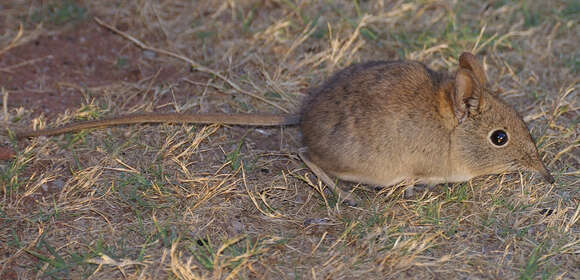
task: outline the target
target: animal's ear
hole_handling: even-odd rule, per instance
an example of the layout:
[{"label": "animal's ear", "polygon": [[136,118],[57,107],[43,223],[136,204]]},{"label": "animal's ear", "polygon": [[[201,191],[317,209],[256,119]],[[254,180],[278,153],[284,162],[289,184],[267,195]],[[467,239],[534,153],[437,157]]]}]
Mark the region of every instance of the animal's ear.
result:
[{"label": "animal's ear", "polygon": [[482,106],[483,99],[482,96],[484,90],[479,83],[478,79],[474,73],[470,70],[460,68],[457,72],[455,78],[455,85],[452,96],[453,111],[459,123],[463,122],[469,115],[475,115],[479,113]]},{"label": "animal's ear", "polygon": [[459,58],[459,68],[457,71],[455,78],[455,85],[452,97],[452,101],[454,113],[459,123],[463,122],[469,115],[474,115],[479,113],[483,107],[483,95],[485,92],[486,76],[482,66],[474,55],[468,52],[463,52]]},{"label": "animal's ear", "polygon": [[460,55],[459,60],[459,68],[462,69],[470,70],[474,75],[477,80],[481,86],[485,86],[486,82],[486,75],[481,64],[474,55],[468,52],[464,52]]}]

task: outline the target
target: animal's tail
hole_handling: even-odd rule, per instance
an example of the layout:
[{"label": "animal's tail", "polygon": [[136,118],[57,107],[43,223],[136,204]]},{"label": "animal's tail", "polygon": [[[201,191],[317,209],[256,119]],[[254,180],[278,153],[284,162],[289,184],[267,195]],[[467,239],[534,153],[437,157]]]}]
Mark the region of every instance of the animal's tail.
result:
[{"label": "animal's tail", "polygon": [[272,126],[295,125],[299,123],[300,118],[298,115],[284,114],[280,115],[270,114],[209,114],[202,113],[198,114],[192,113],[138,113],[118,116],[102,119],[68,124],[60,127],[37,130],[30,130],[16,133],[17,139],[33,137],[56,135],[79,130],[109,126],[130,124],[147,123],[184,123],[207,124],[221,124],[251,126]]}]

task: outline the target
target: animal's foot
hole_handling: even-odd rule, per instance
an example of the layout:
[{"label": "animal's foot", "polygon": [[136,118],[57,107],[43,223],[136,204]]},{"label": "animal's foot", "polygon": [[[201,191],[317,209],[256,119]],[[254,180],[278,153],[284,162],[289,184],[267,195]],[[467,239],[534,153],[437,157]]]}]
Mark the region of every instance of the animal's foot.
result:
[{"label": "animal's foot", "polygon": [[409,198],[415,196],[417,193],[422,192],[426,189],[431,189],[435,186],[437,185],[433,184],[416,184],[407,187],[404,192],[404,196],[405,198]]},{"label": "animal's foot", "polygon": [[358,202],[354,199],[350,198],[347,198],[342,201],[342,202],[344,205],[354,207],[358,206]]},{"label": "animal's foot", "polygon": [[354,206],[358,205],[357,201],[353,198],[353,194],[345,191],[338,187],[334,181],[326,174],[327,173],[314,163],[308,158],[306,150],[302,149],[299,152],[299,156],[306,165],[322,182],[326,184],[329,189],[336,195],[339,197],[340,202],[341,202],[348,206]]}]

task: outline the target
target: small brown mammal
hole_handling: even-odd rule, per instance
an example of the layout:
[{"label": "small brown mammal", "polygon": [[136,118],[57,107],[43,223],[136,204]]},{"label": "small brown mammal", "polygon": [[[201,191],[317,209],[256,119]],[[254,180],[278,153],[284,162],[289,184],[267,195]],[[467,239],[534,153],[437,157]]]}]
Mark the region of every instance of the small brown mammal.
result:
[{"label": "small brown mammal", "polygon": [[554,183],[553,178],[540,159],[535,145],[525,124],[516,111],[491,92],[486,86],[486,76],[482,66],[471,53],[463,53],[459,59],[459,69],[453,74],[432,71],[421,63],[413,61],[379,61],[352,65],[337,73],[321,86],[313,90],[304,104],[301,115],[243,115],[199,114],[146,114],[122,116],[108,119],[73,124],[59,128],[17,133],[18,138],[45,135],[53,135],[88,128],[121,124],[158,122],[177,123],[218,123],[244,125],[288,125],[299,124],[303,135],[304,148],[299,154],[306,164],[321,180],[344,198],[347,194],[339,189],[329,175],[343,180],[385,186],[389,186],[405,181],[429,184],[466,181],[477,176],[522,170],[536,171],[549,183]]}]

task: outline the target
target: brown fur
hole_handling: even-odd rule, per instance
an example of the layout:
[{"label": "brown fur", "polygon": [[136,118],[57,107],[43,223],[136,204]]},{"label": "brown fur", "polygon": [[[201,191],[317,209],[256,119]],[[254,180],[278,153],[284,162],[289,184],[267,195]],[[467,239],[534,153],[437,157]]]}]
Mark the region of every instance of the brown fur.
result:
[{"label": "brown fur", "polygon": [[[310,101],[305,105],[301,125],[306,149],[303,155],[329,174],[344,180],[387,186],[404,181],[416,181],[424,183],[436,183],[464,181],[477,176],[525,169],[541,173],[548,182],[554,181],[540,160],[536,148],[524,123],[513,108],[503,102],[485,87],[486,78],[481,66],[471,54],[465,53],[460,57],[460,67],[455,75],[435,72],[418,62],[408,61],[384,62],[372,62],[350,66],[338,73],[325,84],[313,91]],[[494,146],[488,139],[491,131],[499,128],[506,130],[510,142],[500,147]]]},{"label": "brown fur", "polygon": [[[455,74],[432,71],[422,63],[411,61],[379,61],[353,65],[337,73],[321,86],[313,90],[304,105],[300,116],[292,115],[159,114],[155,113],[123,116],[102,120],[73,124],[60,128],[20,133],[16,137],[26,137],[58,134],[87,128],[122,124],[152,122],[183,123],[219,123],[243,125],[282,125],[299,124],[303,134],[304,147],[299,154],[305,163],[328,185],[344,197],[349,195],[338,189],[327,173],[343,180],[386,186],[405,181],[435,183],[464,181],[480,175],[508,172],[523,169],[538,172],[551,184],[554,180],[539,158],[536,148],[527,128],[515,110],[491,93],[486,86],[486,77],[481,65],[471,53],[463,53],[459,59],[459,68]],[[489,139],[490,133],[497,129],[506,130],[509,140],[503,147],[494,146]]]}]

